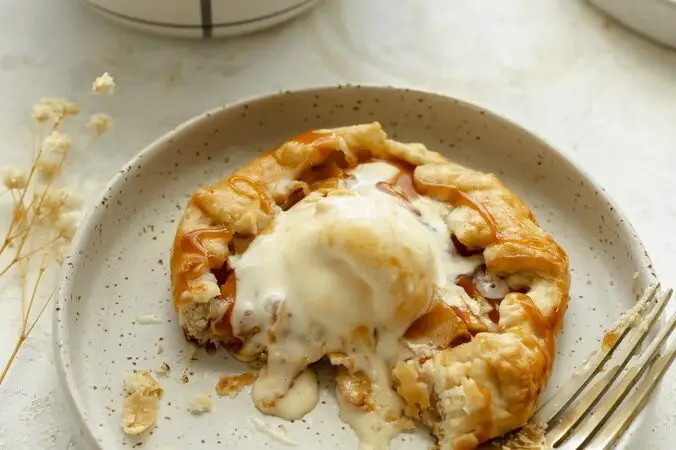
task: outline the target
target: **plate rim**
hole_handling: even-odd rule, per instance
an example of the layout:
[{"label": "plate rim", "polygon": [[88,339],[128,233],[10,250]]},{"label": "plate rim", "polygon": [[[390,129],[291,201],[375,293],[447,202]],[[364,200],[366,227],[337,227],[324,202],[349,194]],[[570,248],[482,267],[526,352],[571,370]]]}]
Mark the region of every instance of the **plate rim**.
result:
[{"label": "plate rim", "polygon": [[54,355],[54,366],[69,409],[69,415],[76,420],[77,431],[80,437],[88,440],[87,444],[92,445],[97,449],[103,449],[92,431],[95,427],[88,418],[70,367],[70,353],[66,354],[64,347],[69,302],[67,298],[72,291],[73,275],[77,271],[80,250],[82,242],[89,238],[98,217],[104,212],[107,195],[119,184],[124,182],[125,174],[144,159],[155,156],[163,151],[171,141],[184,136],[201,122],[229,110],[239,108],[252,103],[271,101],[287,96],[318,94],[340,90],[363,90],[413,93],[443,101],[450,101],[467,108],[479,111],[511,128],[516,129],[544,146],[576,173],[590,184],[609,205],[633,239],[629,243],[629,247],[642,258],[636,263],[641,267],[646,286],[656,281],[657,277],[650,257],[643,242],[624,212],[606,190],[572,158],[559,150],[546,139],[501,114],[472,102],[439,92],[430,91],[417,87],[361,83],[357,84],[344,83],[313,86],[299,89],[274,91],[251,96],[218,106],[200,114],[196,115],[172,128],[148,144],[117,172],[101,192],[93,206],[86,212],[71,243],[68,254],[63,262],[53,304],[52,327],[52,347]]}]

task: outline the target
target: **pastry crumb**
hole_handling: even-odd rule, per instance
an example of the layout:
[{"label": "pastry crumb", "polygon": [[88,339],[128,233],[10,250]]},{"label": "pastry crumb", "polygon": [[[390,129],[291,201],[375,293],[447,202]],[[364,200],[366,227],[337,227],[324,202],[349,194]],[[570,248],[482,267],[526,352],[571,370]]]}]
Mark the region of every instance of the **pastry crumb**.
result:
[{"label": "pastry crumb", "polygon": [[607,350],[613,347],[617,342],[627,328],[637,325],[643,319],[647,309],[648,309],[649,303],[636,303],[633,307],[623,313],[613,326],[607,330],[602,339],[602,347]]},{"label": "pastry crumb", "polygon": [[136,322],[141,325],[145,325],[158,324],[163,323],[163,320],[162,320],[158,318],[153,314],[146,314],[148,315],[144,315],[137,317]]},{"label": "pastry crumb", "polygon": [[148,429],[155,423],[160,400],[163,390],[160,384],[149,370],[131,372],[125,377],[124,384],[124,388],[127,395],[124,402],[123,413],[122,427],[125,433],[129,435],[139,435]]},{"label": "pastry crumb", "polygon": [[243,374],[225,376],[221,377],[216,385],[215,390],[219,396],[228,396],[232,398],[236,397],[241,391],[245,387],[252,384],[256,378],[256,374],[248,372]]},{"label": "pastry crumb", "polygon": [[541,426],[534,423],[529,423],[520,429],[507,435],[506,437],[493,441],[491,444],[493,448],[497,448],[501,450],[545,450],[550,448],[546,442],[545,431]]},{"label": "pastry crumb", "polygon": [[159,374],[164,374],[162,375],[168,374],[171,370],[171,368],[169,364],[165,362],[164,361],[156,371]]},{"label": "pastry crumb", "polygon": [[160,342],[158,342],[157,345],[157,354],[162,354],[164,350],[163,344]]},{"label": "pastry crumb", "polygon": [[189,401],[189,411],[193,414],[201,414],[212,411],[212,400],[210,394],[195,394]]},{"label": "pastry crumb", "polygon": [[179,378],[179,379],[182,384],[186,384],[189,382],[189,378],[187,374],[184,372]]}]

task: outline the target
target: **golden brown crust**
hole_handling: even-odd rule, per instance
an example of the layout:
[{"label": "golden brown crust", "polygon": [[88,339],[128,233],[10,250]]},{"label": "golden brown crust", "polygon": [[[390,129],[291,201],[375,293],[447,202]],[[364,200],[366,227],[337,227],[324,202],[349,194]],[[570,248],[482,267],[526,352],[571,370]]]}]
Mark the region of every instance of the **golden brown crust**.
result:
[{"label": "golden brown crust", "polygon": [[[467,248],[482,251],[488,271],[506,279],[513,291],[500,302],[498,332],[479,332],[468,342],[438,351],[433,357],[414,359],[398,364],[393,373],[400,394],[407,403],[407,413],[424,421],[434,430],[443,449],[465,449],[524,424],[533,412],[534,405],[548,378],[555,352],[555,341],[567,306],[569,282],[567,255],[550,236],[538,227],[529,208],[493,175],[474,171],[454,163],[420,144],[403,144],[388,139],[378,123],[312,132],[293,139],[250,163],[216,184],[198,190],[191,198],[175,238],[171,264],[174,301],[186,335],[201,342],[231,342],[228,310],[234,300],[234,289],[220,288],[217,276],[227,276],[227,262],[235,240],[245,241],[262,232],[273,223],[275,215],[290,205],[295,197],[307,194],[309,190],[331,189],[332,184],[307,175],[310,169],[325,162],[324,178],[369,158],[383,159],[414,166],[413,180],[416,192],[455,205],[448,219],[449,230]],[[446,329],[436,322],[432,338],[468,336],[463,324]]]}]

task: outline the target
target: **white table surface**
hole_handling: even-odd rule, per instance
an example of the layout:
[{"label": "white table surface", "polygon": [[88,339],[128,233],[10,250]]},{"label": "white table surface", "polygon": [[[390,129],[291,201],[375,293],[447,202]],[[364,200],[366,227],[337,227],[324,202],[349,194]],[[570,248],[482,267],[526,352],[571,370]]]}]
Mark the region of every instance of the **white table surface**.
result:
[{"label": "white table surface", "polygon": [[[617,200],[643,238],[664,283],[676,286],[676,277],[671,260],[676,251],[676,199],[676,53],[660,47],[615,24],[584,3],[570,0],[461,0],[449,1],[331,0],[291,24],[245,38],[227,41],[177,41],[138,34],[99,19],[74,0],[0,0],[0,165],[25,161],[31,141],[30,107],[43,96],[70,96],[91,112],[103,109],[115,116],[115,130],[86,153],[77,153],[69,181],[91,201],[115,171],[154,138],[195,114],[236,99],[270,91],[341,82],[407,85],[447,93],[482,105],[503,114],[544,137],[589,171]],[[84,449],[74,441],[53,368],[49,317],[45,317],[24,348],[0,392],[0,449]],[[642,450],[675,448],[676,432],[676,370],[672,369],[654,398],[659,411],[638,434]],[[9,280],[0,285],[0,361],[4,362],[15,339],[20,311]],[[117,94],[104,100],[86,95],[92,79],[105,70],[116,76]]]}]

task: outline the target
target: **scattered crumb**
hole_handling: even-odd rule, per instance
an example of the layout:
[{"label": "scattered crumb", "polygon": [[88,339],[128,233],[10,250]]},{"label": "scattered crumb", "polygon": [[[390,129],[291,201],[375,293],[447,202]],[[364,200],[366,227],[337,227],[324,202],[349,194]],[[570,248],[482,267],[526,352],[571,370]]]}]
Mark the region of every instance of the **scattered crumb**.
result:
[{"label": "scattered crumb", "polygon": [[149,370],[130,372],[125,378],[124,383],[125,391],[127,395],[124,402],[122,426],[125,433],[132,435],[139,435],[148,429],[155,423],[160,400],[163,390],[160,384],[155,378]]},{"label": "scattered crumb", "polygon": [[613,326],[606,331],[602,340],[602,347],[605,349],[611,349],[622,335],[625,329],[634,326],[641,321],[648,307],[651,303],[638,302],[631,308],[623,313]]},{"label": "scattered crumb", "polygon": [[158,318],[153,314],[146,314],[148,315],[144,315],[137,317],[136,322],[141,325],[160,324],[164,321]]},{"label": "scattered crumb", "polygon": [[116,85],[112,76],[111,76],[106,72],[95,79],[92,85],[92,93],[99,94],[105,94],[109,95],[113,93]]},{"label": "scattered crumb", "polygon": [[165,362],[163,362],[160,367],[155,371],[159,374],[160,374],[164,375],[169,373],[171,370],[171,368],[169,364]]},{"label": "scattered crumb", "polygon": [[210,394],[196,394],[190,399],[189,404],[189,409],[191,413],[196,414],[202,414],[206,412],[210,412],[212,409],[212,400]]},{"label": "scattered crumb", "polygon": [[157,354],[162,354],[164,350],[163,344],[160,342],[158,342],[157,345]]},{"label": "scattered crumb", "polygon": [[105,405],[105,407],[108,411],[115,412],[115,410],[112,406],[108,405]]},{"label": "scattered crumb", "polygon": [[540,425],[529,423],[517,431],[510,434],[508,437],[494,441],[491,444],[493,448],[497,447],[501,450],[544,450],[550,448],[547,443],[545,437],[545,431]]},{"label": "scattered crumb", "polygon": [[220,378],[215,388],[216,391],[219,396],[228,396],[233,398],[236,397],[243,388],[253,383],[256,378],[256,374],[252,373],[244,373],[236,375],[224,376]]},{"label": "scattered crumb", "polygon": [[179,379],[182,384],[187,384],[189,382],[189,378],[185,372],[179,377]]}]

